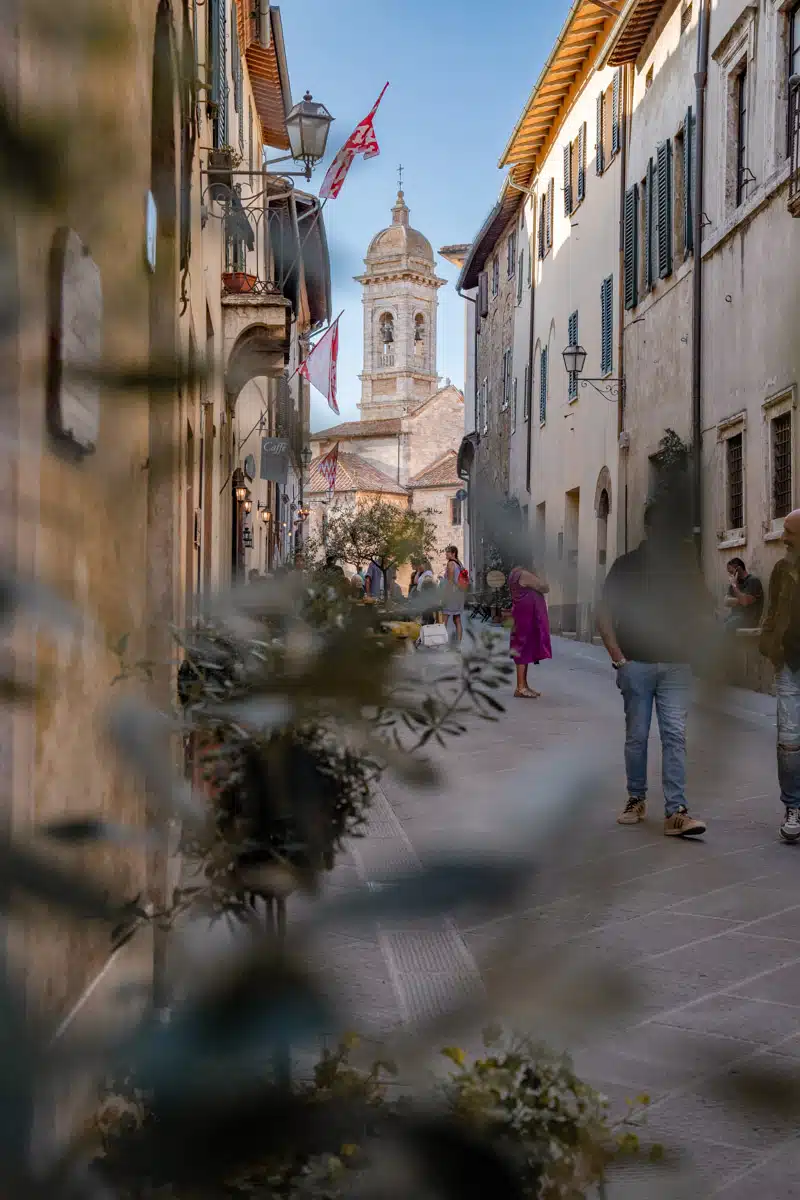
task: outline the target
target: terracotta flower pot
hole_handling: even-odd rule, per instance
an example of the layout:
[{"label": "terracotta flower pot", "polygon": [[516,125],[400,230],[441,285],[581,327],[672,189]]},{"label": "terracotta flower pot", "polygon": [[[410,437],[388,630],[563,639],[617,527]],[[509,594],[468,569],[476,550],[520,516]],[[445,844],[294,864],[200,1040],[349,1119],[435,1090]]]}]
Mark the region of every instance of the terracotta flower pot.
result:
[{"label": "terracotta flower pot", "polygon": [[222,274],[223,286],[226,292],[237,294],[252,292],[256,282],[257,276],[242,272],[226,272]]}]

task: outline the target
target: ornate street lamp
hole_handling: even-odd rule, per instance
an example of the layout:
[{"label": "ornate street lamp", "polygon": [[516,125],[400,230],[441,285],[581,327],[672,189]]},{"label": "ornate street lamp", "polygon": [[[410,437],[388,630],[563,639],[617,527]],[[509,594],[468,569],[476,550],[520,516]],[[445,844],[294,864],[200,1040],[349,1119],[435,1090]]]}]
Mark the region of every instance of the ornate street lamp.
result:
[{"label": "ornate street lamp", "polygon": [[310,446],[306,445],[303,449],[301,456],[303,465],[307,470],[313,458]]},{"label": "ornate street lamp", "polygon": [[248,495],[248,491],[243,472],[240,467],[235,469],[232,478],[232,487],[236,500],[240,503],[244,503]]},{"label": "ornate street lamp", "polygon": [[583,388],[588,384],[611,402],[620,396],[624,403],[625,387],[624,377],[607,377],[581,378],[587,356],[586,350],[580,344],[570,344],[562,352],[562,356],[566,370]]},{"label": "ornate street lamp", "polygon": [[272,515],[266,506],[262,507],[264,508],[260,508],[259,514],[261,519],[264,524],[268,524],[271,519]]},{"label": "ornate street lamp", "polygon": [[252,502],[248,493],[248,497],[249,498],[245,499],[243,507],[246,514],[250,514],[252,510]]},{"label": "ornate street lamp", "polygon": [[304,162],[306,178],[310,180],[313,166],[324,157],[330,126],[334,119],[325,106],[313,100],[311,93],[306,91],[302,101],[294,105],[286,118],[286,126],[290,142],[291,156],[297,161]]}]

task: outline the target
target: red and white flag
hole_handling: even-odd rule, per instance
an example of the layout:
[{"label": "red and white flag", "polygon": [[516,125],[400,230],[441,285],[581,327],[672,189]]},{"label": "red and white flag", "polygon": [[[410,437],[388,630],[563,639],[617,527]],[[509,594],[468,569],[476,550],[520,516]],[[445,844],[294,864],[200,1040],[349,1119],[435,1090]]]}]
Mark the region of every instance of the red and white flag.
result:
[{"label": "red and white flag", "polygon": [[319,195],[323,198],[337,198],[354,158],[358,154],[362,154],[365,160],[378,155],[380,151],[374,129],[373,122],[378,107],[389,85],[388,81],[368,115],[358,125],[336,155],[323,181]]},{"label": "red and white flag", "polygon": [[320,340],[313,347],[308,356],[299,366],[298,373],[302,376],[327,399],[330,408],[339,416],[339,410],[337,400],[337,366],[339,342],[338,323],[340,318],[338,316]]},{"label": "red and white flag", "polygon": [[332,449],[319,461],[319,469],[327,483],[329,491],[333,492],[335,488],[338,460],[339,443],[337,442]]}]

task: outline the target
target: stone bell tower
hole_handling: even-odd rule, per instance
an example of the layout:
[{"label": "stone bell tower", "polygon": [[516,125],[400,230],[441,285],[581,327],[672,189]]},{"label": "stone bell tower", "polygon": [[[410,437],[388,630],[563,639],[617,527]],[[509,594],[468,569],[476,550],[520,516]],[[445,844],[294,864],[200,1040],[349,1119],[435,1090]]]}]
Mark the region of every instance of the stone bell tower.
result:
[{"label": "stone bell tower", "polygon": [[427,398],[438,388],[436,345],[438,290],[446,282],[435,274],[432,246],[423,235],[409,225],[409,210],[405,203],[403,190],[399,190],[392,212],[392,224],[372,238],[365,260],[366,271],[355,280],[362,284],[364,321],[361,420],[401,417]]}]

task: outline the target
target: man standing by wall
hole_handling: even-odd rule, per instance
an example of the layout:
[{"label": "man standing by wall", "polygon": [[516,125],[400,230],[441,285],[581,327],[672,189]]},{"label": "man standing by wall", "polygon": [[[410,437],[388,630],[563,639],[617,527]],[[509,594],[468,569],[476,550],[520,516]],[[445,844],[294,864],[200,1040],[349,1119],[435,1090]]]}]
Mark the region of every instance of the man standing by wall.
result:
[{"label": "man standing by wall", "polygon": [[686,725],[692,677],[693,647],[700,645],[703,624],[710,619],[714,604],[704,585],[691,543],[682,536],[673,506],[667,500],[648,506],[645,515],[646,540],[635,550],[618,558],[607,576],[598,624],[623,699],[626,725],[625,758],[628,799],[617,820],[622,825],[638,824],[646,815],[648,737],[655,705],[662,747],[662,777],[665,805],[664,835],[669,836],[696,836],[705,833],[707,824],[689,815],[685,792],[686,762]]},{"label": "man standing by wall", "polygon": [[785,815],[779,831],[785,841],[794,843],[800,840],[800,510],[794,510],[785,518],[783,538],[787,555],[775,565],[770,578],[767,611],[763,622],[759,648],[762,654],[772,662],[776,672],[777,719],[777,756],[778,776]]}]

